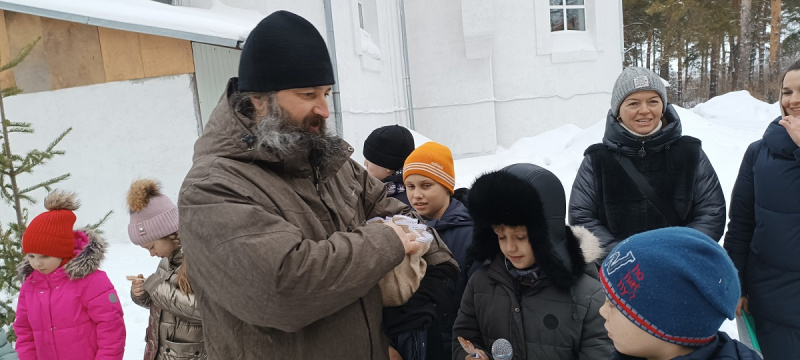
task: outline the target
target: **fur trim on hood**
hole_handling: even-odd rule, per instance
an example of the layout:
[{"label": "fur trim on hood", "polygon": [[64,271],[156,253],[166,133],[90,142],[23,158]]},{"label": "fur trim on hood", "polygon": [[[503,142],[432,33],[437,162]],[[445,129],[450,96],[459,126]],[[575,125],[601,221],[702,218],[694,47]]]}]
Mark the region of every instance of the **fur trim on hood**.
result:
[{"label": "fur trim on hood", "polygon": [[511,165],[501,170],[482,175],[473,184],[469,194],[469,211],[474,223],[474,235],[471,258],[480,261],[492,259],[501,252],[497,238],[492,225],[526,226],[530,243],[537,262],[556,287],[567,290],[585,273],[586,265],[603,255],[598,238],[582,227],[570,227],[566,225],[566,199],[563,187],[559,179],[548,170],[532,164],[522,163]]},{"label": "fur trim on hood", "polygon": [[[86,227],[74,231],[76,248],[74,257],[63,266],[65,272],[71,280],[79,279],[87,276],[98,269],[104,259],[107,247],[107,242],[96,230]],[[18,264],[17,269],[21,283],[34,271],[26,257]]]}]

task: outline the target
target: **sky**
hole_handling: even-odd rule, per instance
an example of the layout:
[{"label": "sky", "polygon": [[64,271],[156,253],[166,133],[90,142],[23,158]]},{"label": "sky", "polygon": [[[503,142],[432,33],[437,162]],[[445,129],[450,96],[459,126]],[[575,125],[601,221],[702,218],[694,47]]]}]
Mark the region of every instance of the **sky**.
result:
[{"label": "sky", "polygon": [[[699,138],[718,175],[727,201],[729,201],[731,192],[744,151],[750,143],[760,139],[768,123],[776,118],[780,112],[777,104],[768,104],[752,98],[746,91],[738,91],[715,97],[690,109],[676,108],[682,121],[683,134]],[[508,148],[498,147],[496,154],[456,160],[455,165],[457,187],[469,187],[475,178],[486,172],[498,169],[514,163],[527,162],[545,167],[559,177],[563,184],[568,198],[575,175],[583,157],[583,151],[590,145],[601,141],[604,129],[605,114],[598,114],[596,123],[591,127],[584,129],[568,124],[539,135],[520,139]],[[148,310],[133,303],[129,295],[130,284],[124,276],[140,274],[147,276],[155,271],[159,259],[150,257],[148,251],[129,243],[115,243],[110,245],[109,253],[101,269],[107,272],[120,295],[125,315],[127,334],[126,350],[124,359],[141,359],[145,345],[144,339],[149,314]],[[733,321],[726,321],[721,328],[734,338],[739,338]],[[414,134],[417,147],[428,140],[420,134]]]}]

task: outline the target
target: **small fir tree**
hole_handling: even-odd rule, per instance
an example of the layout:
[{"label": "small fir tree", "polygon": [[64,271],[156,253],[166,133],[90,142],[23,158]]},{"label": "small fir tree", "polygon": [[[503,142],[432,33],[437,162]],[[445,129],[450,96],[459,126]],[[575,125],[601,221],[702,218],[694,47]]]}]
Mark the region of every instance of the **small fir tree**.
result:
[{"label": "small fir tree", "polygon": [[[0,117],[2,121],[2,151],[0,151],[0,197],[13,208],[16,219],[5,224],[0,223],[0,326],[7,328],[14,322],[15,312],[11,305],[20,288],[20,283],[17,274],[17,266],[22,259],[21,238],[28,222],[28,210],[24,205],[37,203],[32,192],[42,188],[49,192],[54,185],[70,177],[70,174],[64,174],[30,186],[21,185],[20,177],[26,174],[31,174],[36,168],[46,164],[48,160],[64,154],[64,150],[56,150],[57,146],[72,129],[65,130],[43,150],[33,149],[22,155],[13,152],[10,139],[11,133],[33,134],[34,130],[31,123],[10,121],[5,115],[4,98],[21,93],[21,89],[14,85],[0,90]],[[20,51],[18,55],[10,61],[0,66],[0,72],[10,70],[22,62],[41,39],[40,37]],[[9,331],[10,341],[15,338],[13,331]]]}]

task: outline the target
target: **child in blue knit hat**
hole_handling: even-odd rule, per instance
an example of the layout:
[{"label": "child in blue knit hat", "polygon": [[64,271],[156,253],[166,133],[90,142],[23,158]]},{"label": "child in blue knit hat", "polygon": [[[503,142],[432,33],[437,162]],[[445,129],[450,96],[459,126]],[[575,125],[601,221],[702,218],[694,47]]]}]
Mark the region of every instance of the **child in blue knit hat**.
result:
[{"label": "child in blue knit hat", "polygon": [[617,350],[610,359],[760,359],[758,354],[718,329],[725,319],[733,319],[740,292],[737,271],[721,246],[705,234],[693,229],[681,227],[671,227],[644,232],[630,237],[612,250],[600,268],[600,278],[607,298],[599,313],[606,319],[605,327]]}]

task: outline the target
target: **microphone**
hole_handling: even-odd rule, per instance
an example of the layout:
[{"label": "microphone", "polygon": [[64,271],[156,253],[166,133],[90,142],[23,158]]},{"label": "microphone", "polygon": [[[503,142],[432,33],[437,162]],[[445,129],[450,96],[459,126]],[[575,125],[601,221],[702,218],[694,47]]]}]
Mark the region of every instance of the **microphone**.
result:
[{"label": "microphone", "polygon": [[503,338],[499,338],[492,344],[491,351],[492,355],[494,359],[511,359],[513,354],[513,350],[511,345],[509,341]]}]

